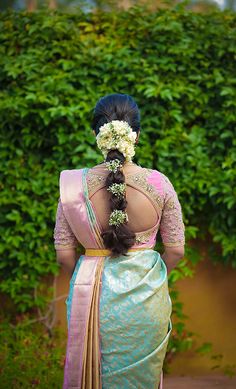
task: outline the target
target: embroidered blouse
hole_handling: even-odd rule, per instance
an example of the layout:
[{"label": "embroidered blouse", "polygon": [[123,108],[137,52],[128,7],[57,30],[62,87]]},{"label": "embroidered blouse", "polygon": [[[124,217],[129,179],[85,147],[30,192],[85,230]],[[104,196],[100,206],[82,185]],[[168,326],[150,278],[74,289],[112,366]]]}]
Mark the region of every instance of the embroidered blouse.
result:
[{"label": "embroidered blouse", "polygon": [[[135,246],[141,246],[151,242],[155,244],[156,235],[159,229],[163,245],[169,247],[185,245],[185,228],[183,220],[182,209],[176,192],[169,178],[159,171],[150,169],[142,168],[140,172],[132,174],[126,175],[126,184],[131,186],[141,191],[152,201],[159,215],[158,223],[152,228],[148,230],[136,233],[136,242]],[[56,250],[76,249],[80,244],[73,232],[64,214],[60,197],[59,196],[56,217],[56,221],[54,231],[54,246]],[[93,174],[92,169],[88,171],[87,180],[89,198],[100,188],[104,186],[106,177],[103,175]]]},{"label": "embroidered blouse", "polygon": [[54,246],[56,250],[64,250],[78,247],[79,243],[72,230],[64,214],[60,197],[59,196],[56,217],[56,221],[54,231]]},{"label": "embroidered blouse", "polygon": [[164,246],[179,246],[185,244],[185,226],[183,220],[182,212],[182,208],[178,198],[178,196],[173,186],[168,177],[163,174],[162,175],[164,182],[165,194],[163,207],[161,219],[160,224],[160,233]]}]

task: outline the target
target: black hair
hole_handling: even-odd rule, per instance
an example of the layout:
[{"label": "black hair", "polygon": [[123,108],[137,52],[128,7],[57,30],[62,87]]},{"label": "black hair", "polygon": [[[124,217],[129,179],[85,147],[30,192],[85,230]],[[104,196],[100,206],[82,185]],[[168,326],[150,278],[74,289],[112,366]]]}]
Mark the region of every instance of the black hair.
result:
[{"label": "black hair", "polygon": [[[103,125],[114,120],[119,120],[126,121],[135,132],[138,133],[140,129],[140,115],[138,107],[136,103],[132,97],[126,94],[114,93],[105,96],[99,99],[94,109],[92,123],[92,128],[95,132],[96,136],[99,132],[99,128]],[[122,224],[109,226],[107,230],[102,233],[102,237],[106,248],[111,250],[113,256],[126,254],[129,248],[133,246],[135,242],[135,234],[127,224],[127,221]],[[127,206],[127,201],[125,196],[120,198],[110,192],[110,208],[112,213],[115,209],[125,211]],[[120,184],[125,182],[125,177],[121,168],[114,172],[110,171],[106,179],[106,188],[115,183]],[[125,161],[124,155],[118,150],[110,150],[107,155],[106,160],[108,162],[117,159],[121,162],[122,166]]]}]

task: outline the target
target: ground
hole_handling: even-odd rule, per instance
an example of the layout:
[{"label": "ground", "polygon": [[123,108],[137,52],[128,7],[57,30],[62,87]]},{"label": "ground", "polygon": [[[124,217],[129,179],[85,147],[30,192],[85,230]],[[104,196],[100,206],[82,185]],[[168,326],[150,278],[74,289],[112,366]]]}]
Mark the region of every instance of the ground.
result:
[{"label": "ground", "polygon": [[220,389],[236,389],[236,377],[231,378],[217,375],[218,376],[203,376],[195,377],[187,376],[180,377],[168,376],[164,376],[163,389]]}]

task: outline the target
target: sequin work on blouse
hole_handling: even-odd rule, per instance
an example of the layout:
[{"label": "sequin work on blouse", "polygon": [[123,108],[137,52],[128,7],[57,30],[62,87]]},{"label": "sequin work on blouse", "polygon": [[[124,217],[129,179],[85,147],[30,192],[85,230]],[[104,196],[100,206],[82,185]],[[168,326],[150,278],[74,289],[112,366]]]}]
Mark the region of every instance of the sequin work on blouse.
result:
[{"label": "sequin work on blouse", "polygon": [[185,244],[185,226],[183,222],[182,209],[181,205],[179,201],[178,196],[173,186],[168,177],[161,173],[163,181],[163,185],[165,196],[164,204],[162,214],[160,225],[160,232],[163,244],[170,247],[173,246],[179,246]]}]

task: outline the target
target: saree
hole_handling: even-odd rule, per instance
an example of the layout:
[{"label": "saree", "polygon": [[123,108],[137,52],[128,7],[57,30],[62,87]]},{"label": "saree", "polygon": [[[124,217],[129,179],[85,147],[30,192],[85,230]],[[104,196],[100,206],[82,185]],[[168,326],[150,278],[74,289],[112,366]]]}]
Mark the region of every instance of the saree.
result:
[{"label": "saree", "polygon": [[136,245],[130,249],[126,255],[120,255],[114,258],[110,256],[110,252],[104,248],[101,236],[101,227],[97,219],[93,205],[89,199],[86,177],[88,169],[61,171],[60,182],[60,194],[62,207],[65,217],[78,241],[85,247],[85,253],[79,257],[70,281],[69,295],[66,301],[67,309],[68,334],[63,389],[163,389],[163,364],[172,328],[171,318],[172,304],[168,288],[167,268],[164,261],[159,253],[153,249],[153,240],[141,245]]}]

